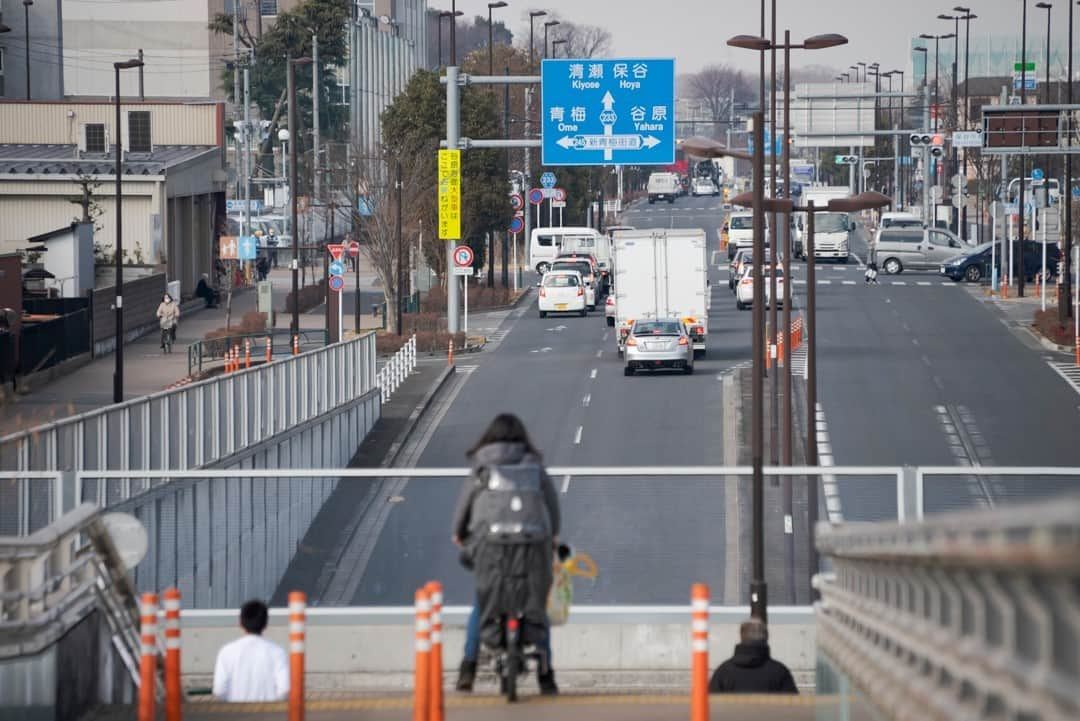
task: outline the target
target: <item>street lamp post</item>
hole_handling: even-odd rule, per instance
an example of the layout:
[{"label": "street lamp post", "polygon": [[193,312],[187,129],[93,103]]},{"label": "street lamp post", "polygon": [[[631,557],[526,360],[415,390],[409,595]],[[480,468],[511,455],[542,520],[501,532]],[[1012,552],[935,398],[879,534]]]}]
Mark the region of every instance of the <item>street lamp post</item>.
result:
[{"label": "street lamp post", "polygon": [[[551,53],[553,58],[557,56],[557,46],[564,45],[568,43],[568,39],[562,38],[564,39],[556,39],[552,41],[552,49]],[[565,53],[564,51],[564,56],[566,56]]]},{"label": "street lamp post", "polygon": [[543,25],[544,29],[544,57],[545,59],[549,57],[548,32],[550,28],[561,24],[560,20],[552,20],[546,21]]},{"label": "street lamp post", "polygon": [[114,146],[116,155],[115,168],[115,215],[115,295],[114,302],[116,331],[115,336],[116,341],[113,398],[114,403],[123,402],[124,372],[123,361],[124,336],[122,291],[123,287],[122,271],[123,265],[122,206],[122,153],[120,71],[143,66],[143,61],[136,59],[114,62],[115,86],[115,137]]},{"label": "street lamp post", "polygon": [[290,228],[292,235],[291,282],[292,288],[292,310],[291,335],[295,338],[300,332],[299,313],[299,238],[297,184],[298,169],[297,160],[297,146],[299,142],[298,117],[296,110],[295,66],[310,64],[313,60],[309,57],[293,58],[289,57],[287,61],[287,94],[288,112],[287,119],[290,136],[288,144],[289,170],[288,184],[290,200]]},{"label": "street lamp post", "polygon": [[[1019,155],[1020,166],[1018,200],[1018,234],[1015,257],[1019,259],[1019,271],[1017,279],[1017,293],[1020,298],[1024,296],[1025,276],[1023,269],[1023,255],[1025,228],[1025,196],[1026,174],[1026,157],[1023,153]],[[1026,105],[1026,50],[1027,0],[1021,0],[1022,10],[1021,59],[1020,106]],[[1003,182],[1007,182],[1007,179],[1003,178]]]},{"label": "street lamp post", "polygon": [[[965,129],[970,127],[970,103],[969,70],[970,28],[970,21],[978,17],[971,13],[971,9],[963,6],[956,6],[953,10],[962,14],[961,19],[965,20],[965,53],[964,72],[965,84],[964,125]],[[961,236],[966,242],[968,238],[967,217],[967,204],[965,201],[960,208],[962,232]],[[967,179],[968,150],[964,149],[962,175]]]},{"label": "street lamp post", "polygon": [[455,19],[450,22],[456,22],[456,18],[457,16],[461,16],[465,13],[462,11],[448,11],[444,10],[439,12],[438,35],[438,61],[440,68],[443,63],[442,38],[443,32],[443,19],[450,18],[455,18]]},{"label": "street lamp post", "polygon": [[1043,98],[1043,102],[1049,103],[1050,62],[1051,21],[1051,14],[1052,4],[1048,2],[1039,2],[1034,6],[1047,11],[1047,32],[1045,54],[1045,61],[1046,65]]},{"label": "street lamp post", "polygon": [[529,11],[530,27],[529,56],[529,71],[532,72],[534,61],[534,49],[535,45],[534,36],[534,22],[537,17],[543,17],[547,15],[546,11],[541,10],[539,11]]},{"label": "street lamp post", "polygon": [[508,3],[502,0],[497,1],[499,2],[488,3],[488,29],[489,71],[489,75],[493,75],[493,23],[492,10],[507,7]]},{"label": "street lamp post", "polygon": [[[928,47],[916,47],[912,50],[922,54],[924,61],[921,106],[923,110],[920,125],[924,130],[929,131],[928,76]],[[925,153],[922,160],[923,166],[923,179],[922,198],[923,218],[924,222],[928,222],[927,205],[926,199],[929,188],[928,178],[929,158]],[[915,72],[913,59],[913,79]]]},{"label": "street lamp post", "polygon": [[[1067,152],[1065,158],[1065,182],[1062,191],[1065,202],[1065,236],[1063,244],[1063,260],[1062,291],[1059,295],[1058,312],[1058,321],[1063,325],[1067,322],[1070,312],[1070,301],[1072,294],[1071,258],[1072,250],[1072,212],[1074,203],[1072,193],[1072,152]],[[1073,1],[1069,0],[1068,29],[1067,104],[1073,106]],[[1066,133],[1067,145],[1071,151],[1073,127],[1069,127]],[[1070,126],[1075,125],[1070,115]]]},{"label": "street lamp post", "polygon": [[31,43],[29,25],[29,7],[33,5],[33,0],[22,0],[24,11],[25,58],[25,67],[26,97],[27,101],[31,100],[31,82],[30,59],[30,47]]}]

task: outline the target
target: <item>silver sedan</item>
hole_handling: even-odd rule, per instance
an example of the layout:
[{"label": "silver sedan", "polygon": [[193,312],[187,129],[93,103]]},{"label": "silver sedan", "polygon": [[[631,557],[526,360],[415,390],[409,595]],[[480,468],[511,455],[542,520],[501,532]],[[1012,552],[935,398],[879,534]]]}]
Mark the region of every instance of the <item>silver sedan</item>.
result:
[{"label": "silver sedan", "polygon": [[654,370],[667,369],[680,370],[687,375],[693,372],[694,353],[692,343],[682,322],[678,319],[636,320],[626,341],[624,375],[631,376],[639,370]]}]

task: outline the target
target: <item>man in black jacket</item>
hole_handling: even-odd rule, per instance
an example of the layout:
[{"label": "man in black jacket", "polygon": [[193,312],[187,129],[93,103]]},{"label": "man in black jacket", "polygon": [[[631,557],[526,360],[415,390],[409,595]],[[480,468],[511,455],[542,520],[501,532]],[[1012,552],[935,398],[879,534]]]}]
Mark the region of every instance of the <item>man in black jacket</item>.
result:
[{"label": "man in black jacket", "polygon": [[709,693],[798,693],[791,673],[784,664],[770,657],[767,628],[759,619],[753,618],[740,625],[740,643],[736,645],[733,656],[718,667],[710,680]]}]

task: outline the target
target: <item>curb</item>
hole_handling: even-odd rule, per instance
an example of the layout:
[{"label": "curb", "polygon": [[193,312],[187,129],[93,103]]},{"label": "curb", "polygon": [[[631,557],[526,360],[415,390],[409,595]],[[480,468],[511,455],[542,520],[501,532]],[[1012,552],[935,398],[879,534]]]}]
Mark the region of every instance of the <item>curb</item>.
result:
[{"label": "curb", "polygon": [[1021,326],[1026,331],[1047,350],[1055,352],[1065,353],[1069,353],[1073,352],[1073,347],[1062,345],[1055,343],[1029,327],[1025,326]]},{"label": "curb", "polygon": [[441,391],[450,377],[456,373],[456,366],[448,365],[441,373],[437,380],[413,410],[408,419],[405,426],[394,441],[380,467],[392,467],[396,461],[401,451],[409,440],[421,416],[427,411],[434,399]]}]

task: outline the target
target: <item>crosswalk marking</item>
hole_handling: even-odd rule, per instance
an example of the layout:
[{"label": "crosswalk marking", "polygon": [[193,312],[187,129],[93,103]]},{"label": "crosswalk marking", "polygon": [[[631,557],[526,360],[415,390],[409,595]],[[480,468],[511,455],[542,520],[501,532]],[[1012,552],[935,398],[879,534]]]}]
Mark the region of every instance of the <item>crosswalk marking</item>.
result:
[{"label": "crosswalk marking", "polygon": [[1052,369],[1056,372],[1080,395],[1080,366],[1072,363],[1049,361],[1048,362]]}]

